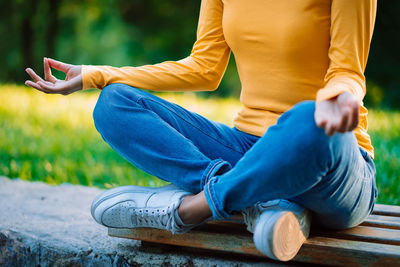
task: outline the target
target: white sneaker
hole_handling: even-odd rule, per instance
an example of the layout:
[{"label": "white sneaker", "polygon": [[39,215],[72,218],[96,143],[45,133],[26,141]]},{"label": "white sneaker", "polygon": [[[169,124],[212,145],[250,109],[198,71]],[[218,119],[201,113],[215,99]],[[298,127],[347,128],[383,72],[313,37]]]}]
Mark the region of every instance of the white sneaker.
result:
[{"label": "white sneaker", "polygon": [[259,203],[242,211],[244,219],[249,231],[254,233],[253,238],[256,248],[270,258],[283,261],[287,261],[295,257],[303,244],[309,236],[311,219],[311,212],[296,203],[286,200],[275,200],[267,202]]},{"label": "white sneaker", "polygon": [[147,227],[167,230],[173,233],[183,233],[188,231],[196,225],[184,225],[177,214],[177,210],[184,196],[193,194],[180,189],[173,184],[154,188],[138,186],[123,186],[108,190],[95,198],[91,207],[91,213],[93,217],[98,223],[108,227],[117,228],[128,228]]}]

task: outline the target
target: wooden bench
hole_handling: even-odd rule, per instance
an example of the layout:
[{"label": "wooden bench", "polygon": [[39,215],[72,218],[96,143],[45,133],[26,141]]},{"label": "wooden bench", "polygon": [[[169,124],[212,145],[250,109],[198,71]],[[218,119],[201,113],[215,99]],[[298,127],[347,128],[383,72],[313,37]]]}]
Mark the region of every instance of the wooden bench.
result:
[{"label": "wooden bench", "polygon": [[[302,247],[298,254],[293,260],[297,262],[347,266],[400,266],[400,206],[394,206],[377,204],[372,214],[359,226],[347,230],[331,231],[316,229],[312,229],[310,237]],[[173,235],[167,231],[147,228],[125,229],[109,228],[107,233],[111,236],[134,239],[154,243],[196,248],[265,257],[265,256],[256,249],[252,239],[252,234],[247,231],[239,216],[234,216],[233,221],[213,221],[193,229],[187,233],[179,235]]]}]

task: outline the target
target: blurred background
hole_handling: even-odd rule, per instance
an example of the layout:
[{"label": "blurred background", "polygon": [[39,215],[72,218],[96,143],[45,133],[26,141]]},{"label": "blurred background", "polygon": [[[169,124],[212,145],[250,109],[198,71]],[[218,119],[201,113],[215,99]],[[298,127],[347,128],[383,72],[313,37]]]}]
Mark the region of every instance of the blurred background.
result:
[{"label": "blurred background", "polygon": [[[67,97],[41,94],[25,87],[22,83],[28,78],[23,69],[29,66],[42,73],[42,60],[44,56],[75,64],[83,64],[123,66],[134,66],[161,62],[167,60],[178,60],[189,55],[195,39],[200,0],[88,0],[84,1],[72,0],[22,0],[8,1],[0,0],[0,7],[0,56],[0,175],[30,180],[40,180],[55,184],[66,182],[103,187],[110,187],[127,184],[162,185],[161,181],[131,166],[108,147],[94,129],[91,113],[100,91],[92,90],[77,93]],[[364,102],[370,110],[370,131],[376,151],[376,163],[378,171],[379,202],[399,204],[400,178],[398,171],[400,164],[400,54],[398,50],[400,46],[400,0],[378,1],[378,16],[367,69],[367,95]],[[240,107],[238,100],[240,85],[233,56],[219,89],[213,92],[162,94],[166,98],[211,118],[231,125],[233,116]]]}]

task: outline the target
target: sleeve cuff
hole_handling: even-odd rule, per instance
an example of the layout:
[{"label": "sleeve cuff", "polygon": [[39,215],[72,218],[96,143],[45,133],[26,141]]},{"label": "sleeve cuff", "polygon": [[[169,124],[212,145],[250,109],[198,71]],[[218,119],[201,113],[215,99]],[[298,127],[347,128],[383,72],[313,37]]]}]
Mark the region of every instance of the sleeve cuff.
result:
[{"label": "sleeve cuff", "polygon": [[346,76],[338,76],[333,78],[327,83],[325,87],[321,89],[317,92],[316,101],[317,102],[330,99],[335,97],[345,92],[353,93],[358,99],[360,103],[365,95],[365,84],[363,81],[359,82],[350,77]]},{"label": "sleeve cuff", "polygon": [[102,80],[102,75],[101,75],[99,70],[99,66],[86,65],[82,65],[82,71],[81,69],[82,75],[82,86],[83,90],[96,88],[100,89],[102,88],[101,84],[102,84],[100,80]]}]

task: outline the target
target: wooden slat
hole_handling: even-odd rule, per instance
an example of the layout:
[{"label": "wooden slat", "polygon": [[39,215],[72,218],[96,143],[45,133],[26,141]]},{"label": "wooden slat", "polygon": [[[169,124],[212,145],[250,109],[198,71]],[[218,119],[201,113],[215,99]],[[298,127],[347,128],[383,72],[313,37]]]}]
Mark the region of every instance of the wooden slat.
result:
[{"label": "wooden slat", "polygon": [[320,264],[328,265],[343,266],[400,266],[400,247],[398,246],[347,240],[342,240],[333,238],[319,237],[314,237],[307,240],[297,255],[293,260],[295,261]]},{"label": "wooden slat", "polygon": [[[368,266],[370,265],[383,266],[382,264],[390,264],[394,266],[400,265],[400,246],[355,241],[324,237],[311,237],[303,246],[294,260],[300,262],[324,264],[328,265],[357,266]],[[193,230],[183,235],[174,235],[164,230],[138,228],[134,229],[115,229],[109,228],[109,235],[119,237],[137,239],[154,243],[174,245],[203,249],[221,251],[252,255],[265,257],[262,253],[257,250],[254,245],[251,234],[244,236],[240,236],[223,233],[212,233]]]},{"label": "wooden slat", "polygon": [[400,217],[400,206],[390,205],[375,204],[373,214],[378,215],[384,215],[389,216]]},{"label": "wooden slat", "polygon": [[366,226],[359,226],[353,228],[337,231],[314,231],[312,235],[327,237],[332,237],[340,239],[361,241],[373,243],[377,243],[398,245],[400,249],[400,231],[398,230],[382,228],[377,228]]},{"label": "wooden slat", "polygon": [[[342,239],[355,240],[388,244],[396,244],[400,245],[400,229],[395,227],[394,223],[389,220],[387,221],[380,221],[375,224],[380,224],[378,228],[376,225],[371,225],[375,220],[368,220],[360,226],[354,228],[338,231],[331,231],[324,229],[312,229],[312,235],[316,236],[326,236],[342,238]],[[226,221],[212,221],[196,229],[202,231],[222,233],[227,233],[231,235],[247,235],[249,234],[244,224]],[[383,228],[381,224],[386,224]]]},{"label": "wooden slat", "polygon": [[[389,219],[394,222],[400,223],[400,212],[400,206],[391,205],[375,204],[375,206],[371,216],[379,215],[384,216],[389,216],[393,218]],[[228,219],[228,221],[236,222],[238,223],[243,222],[243,218],[241,214],[242,213],[237,213]],[[383,219],[383,217],[380,218]],[[398,217],[397,218],[397,219],[394,218]]]},{"label": "wooden slat", "polygon": [[[372,214],[367,217],[365,221],[360,225],[365,226],[370,226],[379,228],[383,228],[396,229],[400,230],[400,217],[393,216],[379,215]],[[237,215],[234,216],[236,217],[232,217],[228,220],[224,221],[212,221],[208,222],[208,224],[219,225],[223,225],[228,227],[231,225],[243,225],[243,220],[241,216]]]},{"label": "wooden slat", "polygon": [[[400,266],[400,207],[377,204],[372,215],[365,220],[362,225],[351,229],[336,231],[313,229],[311,236],[303,246],[295,260],[303,262],[333,265],[360,266],[367,266],[371,265],[380,266],[389,265]],[[246,230],[241,214],[237,214],[226,221],[212,221],[194,229],[183,235],[173,235],[166,231],[148,228],[120,229],[109,228],[109,235],[117,237],[130,238],[154,243],[165,244],[219,251],[231,252],[266,257],[255,248],[252,238],[252,234]]]},{"label": "wooden slat", "polygon": [[400,230],[400,217],[389,216],[377,215],[371,215],[360,225],[365,226],[371,226],[381,228],[387,228]]},{"label": "wooden slat", "polygon": [[263,256],[263,254],[256,249],[250,234],[244,235],[239,235],[226,233],[210,232],[201,231],[194,229],[182,235],[177,234],[173,235],[167,231],[147,228],[123,229],[109,228],[108,235],[116,237],[128,238],[157,243],[207,249],[230,252],[234,252],[242,254],[247,254],[259,256]]}]

